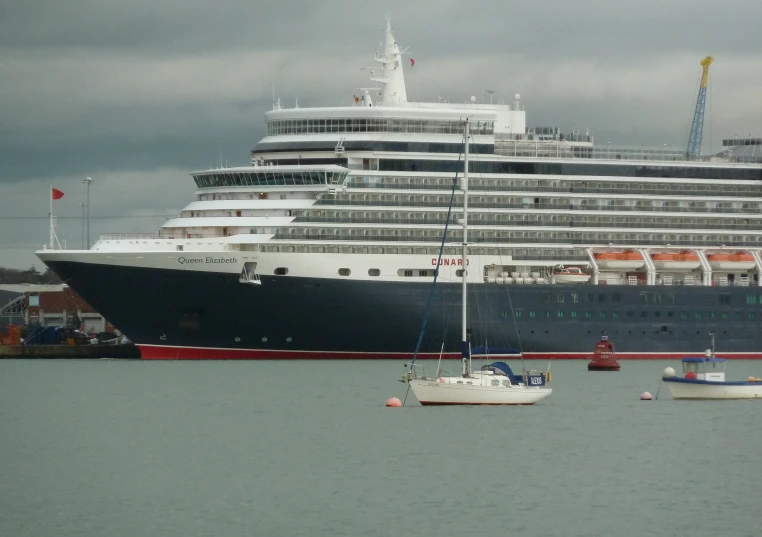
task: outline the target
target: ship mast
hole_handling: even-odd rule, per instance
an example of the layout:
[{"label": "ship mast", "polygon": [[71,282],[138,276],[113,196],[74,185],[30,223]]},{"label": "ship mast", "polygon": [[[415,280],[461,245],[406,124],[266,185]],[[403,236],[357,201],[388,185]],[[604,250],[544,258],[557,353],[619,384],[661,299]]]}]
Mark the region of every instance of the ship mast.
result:
[{"label": "ship mast", "polygon": [[372,71],[370,79],[377,82],[381,83],[382,103],[385,106],[392,106],[396,104],[407,102],[406,89],[403,72],[402,63],[402,54],[392,33],[390,18],[387,15],[386,22],[384,50],[376,53],[375,61],[379,63],[383,66],[383,75],[377,76]]}]

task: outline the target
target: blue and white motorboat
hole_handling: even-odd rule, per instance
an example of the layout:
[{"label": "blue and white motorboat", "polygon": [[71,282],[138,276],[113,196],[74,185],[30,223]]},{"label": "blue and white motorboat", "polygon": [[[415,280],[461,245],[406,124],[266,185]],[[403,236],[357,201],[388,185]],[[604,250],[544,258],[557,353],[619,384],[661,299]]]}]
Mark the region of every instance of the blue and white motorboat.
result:
[{"label": "blue and white motorboat", "polygon": [[[702,400],[711,399],[762,399],[762,379],[755,377],[748,377],[746,381],[726,381],[725,368],[726,360],[715,356],[713,344],[711,349],[707,349],[705,356],[682,358],[683,377],[678,376],[673,368],[667,367],[664,371],[663,380],[674,399]],[[712,343],[714,343],[714,337],[711,333]]]}]

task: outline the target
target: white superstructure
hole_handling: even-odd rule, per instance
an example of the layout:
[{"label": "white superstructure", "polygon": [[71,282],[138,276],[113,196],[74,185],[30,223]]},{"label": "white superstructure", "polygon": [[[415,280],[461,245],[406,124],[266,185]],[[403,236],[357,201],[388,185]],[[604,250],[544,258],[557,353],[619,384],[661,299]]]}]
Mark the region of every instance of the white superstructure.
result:
[{"label": "white superstructure", "polygon": [[[245,263],[256,263],[256,273],[356,279],[418,281],[431,279],[462,153],[461,118],[469,116],[473,124],[470,229],[469,280],[475,283],[514,285],[568,283],[655,285],[762,285],[762,166],[719,157],[692,162],[683,160],[680,151],[609,148],[597,149],[589,132],[564,135],[554,128],[529,129],[519,94],[509,104],[481,102],[467,95],[461,102],[408,102],[404,77],[405,53],[397,44],[387,20],[383,49],[376,54],[377,68],[369,76],[378,86],[378,103],[372,89],[363,89],[344,107],[284,109],[279,100],[265,115],[267,133],[251,153],[251,166],[208,170],[192,174],[197,186],[194,200],[155,234],[105,234],[87,251],[42,251],[41,258],[188,270],[242,270]],[[457,281],[459,228],[452,226],[444,249],[443,278]],[[462,198],[456,188],[453,212],[458,213]],[[205,258],[235,261],[207,263]]]}]

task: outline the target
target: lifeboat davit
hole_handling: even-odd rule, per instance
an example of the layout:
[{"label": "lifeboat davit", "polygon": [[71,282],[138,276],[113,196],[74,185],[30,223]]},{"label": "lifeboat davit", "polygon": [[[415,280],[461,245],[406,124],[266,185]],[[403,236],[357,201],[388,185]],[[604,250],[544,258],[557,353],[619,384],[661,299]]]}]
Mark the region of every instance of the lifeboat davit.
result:
[{"label": "lifeboat davit", "polygon": [[593,359],[588,363],[588,371],[620,371],[620,365],[617,360],[613,343],[608,341],[608,337],[604,333],[601,337],[600,341],[596,343],[593,355]]},{"label": "lifeboat davit", "polygon": [[570,283],[574,284],[587,283],[591,276],[583,271],[578,267],[560,267],[553,272],[553,278],[556,283],[563,284],[568,284]]},{"label": "lifeboat davit", "polygon": [[596,262],[601,268],[616,269],[635,269],[641,267],[646,263],[639,252],[629,250],[621,252],[599,252],[594,254]]},{"label": "lifeboat davit", "polygon": [[687,252],[675,253],[654,253],[651,255],[655,268],[665,270],[671,269],[678,270],[692,270],[700,267],[700,260],[698,254],[688,251]]},{"label": "lifeboat davit", "polygon": [[708,254],[707,259],[710,265],[713,269],[730,270],[747,270],[755,267],[754,257],[751,254],[743,252],[738,252],[736,253],[728,253]]}]

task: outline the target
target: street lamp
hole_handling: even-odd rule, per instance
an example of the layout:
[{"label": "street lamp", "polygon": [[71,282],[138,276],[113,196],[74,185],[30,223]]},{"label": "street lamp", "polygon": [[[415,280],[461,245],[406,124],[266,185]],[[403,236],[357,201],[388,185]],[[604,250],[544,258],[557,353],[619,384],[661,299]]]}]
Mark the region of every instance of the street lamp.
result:
[{"label": "street lamp", "polygon": [[87,177],[82,181],[86,186],[86,215],[87,237],[87,250],[90,246],[90,226],[89,222],[90,212],[90,185],[93,180],[91,177]]},{"label": "street lamp", "polygon": [[85,250],[85,209],[86,205],[84,202],[80,204],[82,216],[81,219],[81,249]]}]

